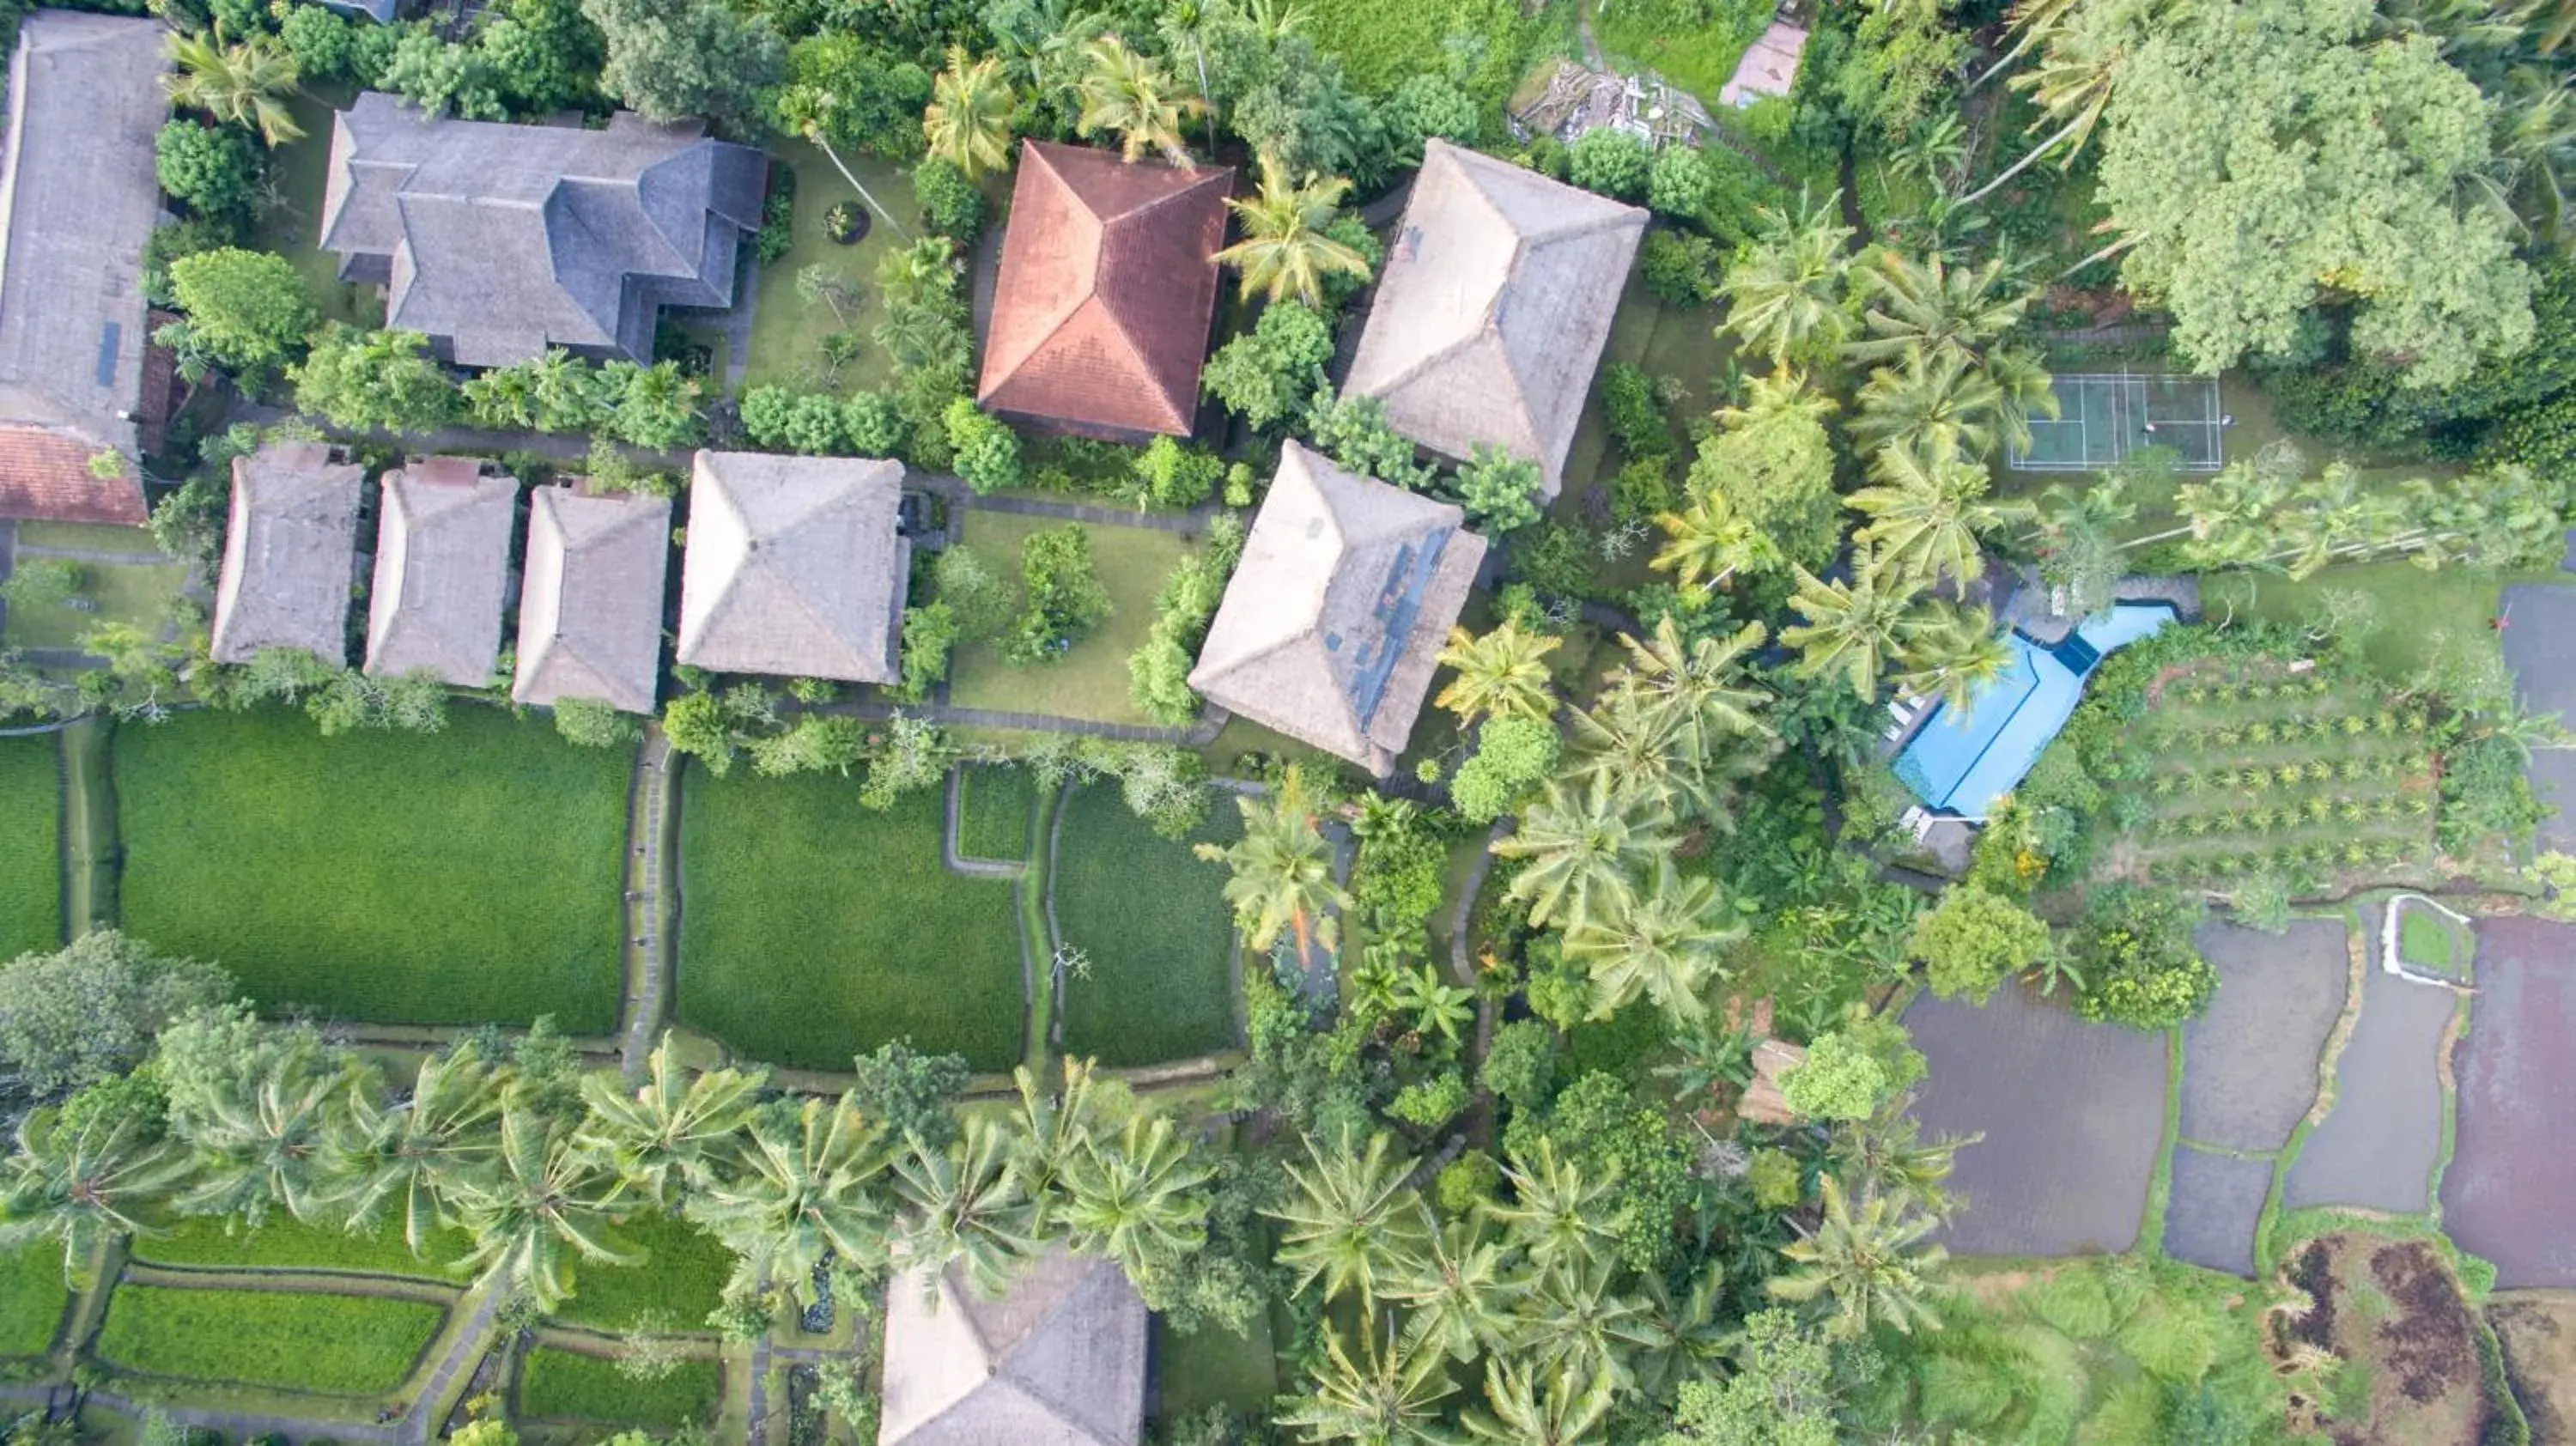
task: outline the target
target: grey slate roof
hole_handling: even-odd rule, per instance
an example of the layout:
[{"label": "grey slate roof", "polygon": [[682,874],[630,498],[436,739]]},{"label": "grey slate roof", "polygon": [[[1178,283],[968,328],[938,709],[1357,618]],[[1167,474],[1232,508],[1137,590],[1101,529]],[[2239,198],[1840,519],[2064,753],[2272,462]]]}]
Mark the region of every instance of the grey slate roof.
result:
[{"label": "grey slate roof", "polygon": [[1518,166],[1434,139],[1430,141],[1345,382],[1342,394],[1378,397],[1394,429],[1435,452],[1463,461],[1478,443],[1490,443],[1541,465],[1543,496],[1555,497],[1583,404],[1647,219],[1645,211],[1560,183]]},{"label": "grey slate roof", "polygon": [[331,448],[322,443],[270,444],[234,461],[229,531],[217,587],[210,650],[217,662],[243,665],[268,648],[300,648],[335,666],[346,665],[345,631],[356,561],[356,529],[365,473],[360,466],[339,461]]},{"label": "grey slate roof", "polygon": [[882,683],[899,679],[898,638],[908,579],[910,544],[896,532],[903,466],[895,461],[699,451],[694,460],[677,661],[713,671]]},{"label": "grey slate roof", "polygon": [[766,162],[756,150],[710,139],[696,123],[663,125],[620,112],[601,130],[426,118],[391,95],[368,91],[336,117],[319,244],[342,255],[342,277],[387,286],[387,325],[427,333],[451,360],[467,366],[503,366],[538,356],[550,346],[648,361],[660,306],[723,307],[731,298],[740,236],[759,225]]},{"label": "grey slate roof", "polygon": [[384,477],[370,601],[370,622],[365,672],[392,677],[426,669],[458,687],[488,687],[498,658],[519,484],[508,475],[484,475],[486,464],[471,458],[441,457],[418,460]]},{"label": "grey slate roof", "polygon": [[980,1300],[964,1284],[955,1266],[932,1281],[916,1270],[898,1277],[888,1289],[880,1446],[1135,1446],[1142,1434],[1148,1316],[1144,1305],[1116,1263],[1057,1251],[1031,1265],[1000,1300]]},{"label": "grey slate roof", "polygon": [[76,437],[88,446],[134,452],[148,324],[140,282],[142,250],[161,213],[153,140],[169,109],[162,89],[164,27],[157,21],[39,8],[24,19],[9,66],[5,150],[0,150],[0,422],[32,423]]},{"label": "grey slate roof", "polygon": [[671,502],[660,497],[587,495],[559,485],[531,491],[513,699],[522,705],[549,706],[571,698],[605,703],[628,713],[650,714],[656,702],[671,526]]},{"label": "grey slate roof", "polygon": [[1428,689],[1446,633],[1456,621],[1486,549],[1485,539],[1462,528],[1462,510],[1347,471],[1292,440],[1284,445],[1281,462],[1188,680],[1192,688],[1218,705],[1386,776],[1404,750]]}]

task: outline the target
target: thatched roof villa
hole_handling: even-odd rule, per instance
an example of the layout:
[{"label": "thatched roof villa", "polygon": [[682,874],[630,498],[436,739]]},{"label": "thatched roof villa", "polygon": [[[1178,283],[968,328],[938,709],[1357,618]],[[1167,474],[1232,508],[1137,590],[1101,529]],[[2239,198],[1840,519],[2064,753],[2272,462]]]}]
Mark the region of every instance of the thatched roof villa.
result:
[{"label": "thatched roof villa", "polygon": [[899,679],[899,627],[907,592],[910,546],[897,527],[904,466],[895,461],[699,451],[695,458],[683,576],[678,662],[714,671],[885,684]]},{"label": "thatched roof villa", "polygon": [[593,495],[565,485],[532,490],[512,698],[522,705],[547,706],[574,699],[606,703],[628,713],[649,714],[655,711],[671,532],[671,502],[666,498],[638,495]]},{"label": "thatched roof villa", "polygon": [[346,624],[352,598],[364,470],[323,443],[270,444],[234,461],[229,530],[216,590],[210,653],[217,662],[242,665],[269,648],[299,648],[336,667],[346,665]]},{"label": "thatched roof villa", "polygon": [[510,547],[519,488],[516,480],[477,458],[437,457],[417,460],[383,477],[365,672],[383,677],[427,671],[458,687],[487,687],[497,664],[510,567]]},{"label": "thatched roof villa", "polygon": [[933,1281],[916,1272],[897,1276],[888,1289],[879,1446],[1134,1446],[1142,1437],[1148,1324],[1147,1309],[1116,1263],[1057,1251],[1029,1267],[998,1301],[977,1298],[954,1266]]}]

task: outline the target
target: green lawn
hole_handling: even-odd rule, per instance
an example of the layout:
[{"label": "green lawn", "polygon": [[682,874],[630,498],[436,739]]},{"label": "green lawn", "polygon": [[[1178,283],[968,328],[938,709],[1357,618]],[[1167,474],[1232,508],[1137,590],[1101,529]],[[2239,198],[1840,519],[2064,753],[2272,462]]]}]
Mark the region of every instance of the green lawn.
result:
[{"label": "green lawn", "polygon": [[154,631],[168,617],[170,604],[184,588],[190,569],[185,565],[129,566],[80,563],[83,580],[74,600],[90,604],[85,609],[66,604],[8,609],[5,630],[0,630],[0,647],[60,650],[77,647],[84,634],[101,623],[115,621],[130,622]]},{"label": "green lawn", "polygon": [[1158,1063],[1226,1048],[1237,1039],[1228,960],[1233,934],[1230,913],[1221,896],[1225,867],[1193,856],[1191,845],[1200,841],[1230,842],[1241,834],[1240,818],[1231,795],[1217,796],[1207,821],[1190,841],[1176,843],[1160,838],[1126,807],[1115,784],[1094,784],[1078,790],[1067,802],[1054,863],[1055,911],[1062,942],[1086,951],[1091,975],[1067,980],[1063,1035],[1066,1051],[1116,1067]]},{"label": "green lawn", "polygon": [[[959,650],[952,675],[951,702],[958,706],[1066,716],[1104,722],[1150,724],[1129,699],[1128,657],[1150,636],[1156,592],[1190,547],[1178,535],[1149,528],[1087,525],[1096,571],[1112,598],[1113,612],[1061,657],[1045,663],[1017,666],[1004,662],[997,646],[981,644]],[[1054,519],[967,509],[962,511],[963,542],[999,573],[1018,582],[1021,545],[1034,532],[1064,524]]]},{"label": "green lawn", "polygon": [[2428,573],[2403,560],[2327,568],[2297,583],[2275,575],[2235,572],[2205,576],[2200,584],[2204,619],[2215,623],[2232,617],[2294,623],[2306,620],[2329,590],[2360,592],[2375,601],[2380,623],[2364,649],[2375,671],[2392,683],[2405,683],[2444,648],[2497,646],[2493,625],[2500,606],[2502,579],[2494,572],[2452,566]]},{"label": "green lawn", "polygon": [[2442,974],[2452,974],[2454,966],[2454,942],[2449,928],[2427,908],[2419,903],[2405,909],[2401,915],[2399,949],[2402,961]]},{"label": "green lawn", "polygon": [[338,320],[366,328],[382,325],[385,303],[380,288],[342,283],[338,278],[339,255],[319,249],[320,217],[327,183],[334,128],[334,108],[323,99],[299,93],[289,101],[296,124],[305,131],[304,138],[270,152],[270,167],[285,203],[261,216],[251,237],[254,248],[277,252],[295,265],[325,320]]},{"label": "green lawn", "polygon": [[428,1303],[349,1296],[239,1290],[179,1289],[124,1284],[117,1287],[95,1349],[100,1358],[124,1369],[158,1375],[269,1386],[334,1395],[377,1396],[399,1389],[442,1323],[444,1310]]},{"label": "green lawn", "polygon": [[1160,1382],[1158,1418],[1166,1427],[1214,1406],[1226,1406],[1255,1417],[1265,1414],[1279,1388],[1267,1312],[1256,1314],[1250,1334],[1239,1336],[1209,1325],[1194,1334],[1180,1333],[1158,1317],[1154,1323]]},{"label": "green lawn", "polygon": [[458,704],[445,731],[435,735],[362,733],[324,740],[309,719],[288,710],[185,714],[161,725],[122,727],[115,741],[125,865],[122,886],[123,927],[168,951],[223,961],[262,1008],[385,1023],[524,1023],[549,1012],[568,1033],[600,1033],[614,1026],[620,982],[621,869],[630,755],[565,745],[550,727],[485,707]]},{"label": "green lawn", "polygon": [[0,810],[0,960],[12,959],[24,951],[57,949],[62,939],[60,858],[58,844],[61,810],[56,738],[52,735],[0,739],[0,798],[8,801]]},{"label": "green lawn", "polygon": [[[875,295],[874,274],[881,257],[922,236],[918,206],[907,174],[886,162],[847,152],[842,160],[912,234],[904,237],[872,214],[868,234],[854,245],[838,245],[826,232],[824,217],[831,206],[842,201],[858,202],[857,193],[819,151],[804,141],[778,140],[770,155],[796,173],[792,250],[778,260],[761,265],[745,385],[781,384],[810,389],[822,385],[820,350],[823,338],[834,331],[854,331],[863,339],[858,359],[841,370],[835,390],[843,393],[883,382],[891,375],[891,360],[870,336],[884,315]],[[861,298],[845,321],[824,304],[808,304],[797,294],[797,273],[813,263],[826,266]]]},{"label": "green lawn", "polygon": [[1035,804],[1035,785],[1026,769],[1016,766],[975,766],[964,769],[961,786],[958,852],[965,858],[1021,862],[1028,856],[1029,833]]},{"label": "green lawn", "polygon": [[362,1234],[304,1224],[278,1211],[260,1230],[250,1231],[225,1218],[187,1219],[166,1233],[137,1237],[132,1253],[145,1263],[185,1266],[329,1269],[447,1280],[462,1280],[465,1274],[450,1267],[471,1249],[471,1239],[461,1231],[441,1230],[431,1237],[423,1254],[415,1258],[404,1238],[399,1218],[388,1218],[378,1229]]},{"label": "green lawn", "polygon": [[955,876],[940,864],[943,795],[937,788],[907,795],[887,814],[860,808],[856,780],[829,775],[760,780],[743,771],[721,781],[694,770],[685,783],[682,852],[685,892],[678,1006],[682,1018],[753,1058],[801,1068],[847,1069],[853,1055],[906,1036],[920,1049],[962,1052],[980,1069],[1006,1069],[1022,1056],[1022,968],[1011,884]]},{"label": "green lawn", "polygon": [[1609,14],[1593,13],[1592,28],[1606,58],[1615,64],[1651,71],[1713,106],[1748,47],[1761,35],[1772,15],[1771,7],[1729,1],[1710,7],[1715,14],[1707,24],[1676,34],[1666,34],[1657,23],[1634,15],[1632,6],[1611,6]]},{"label": "green lawn", "polygon": [[32,1356],[44,1354],[51,1346],[70,1295],[63,1282],[63,1253],[50,1241],[42,1241],[10,1254],[0,1254],[0,1356]]},{"label": "green lawn", "polygon": [[643,1250],[647,1259],[634,1268],[586,1262],[577,1265],[575,1296],[555,1313],[561,1320],[621,1331],[649,1311],[665,1311],[675,1332],[703,1331],[708,1313],[721,1303],[722,1291],[735,1259],[717,1240],[687,1222],[657,1215],[620,1227],[615,1233],[627,1246]]},{"label": "green lawn", "polygon": [[721,1363],[711,1360],[687,1360],[661,1380],[638,1381],[621,1374],[612,1360],[560,1349],[540,1348],[527,1357],[519,1387],[520,1411],[534,1417],[578,1419],[602,1424],[670,1429],[712,1418],[722,1397]]}]

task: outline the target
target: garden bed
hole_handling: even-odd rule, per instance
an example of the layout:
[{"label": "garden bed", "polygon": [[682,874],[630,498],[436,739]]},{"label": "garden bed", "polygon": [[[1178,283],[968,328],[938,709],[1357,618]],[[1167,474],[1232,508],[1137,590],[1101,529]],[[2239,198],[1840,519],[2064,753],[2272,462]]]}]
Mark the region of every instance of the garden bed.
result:
[{"label": "garden bed", "polygon": [[395,1024],[525,1024],[546,1013],[573,1035],[612,1029],[619,1005],[621,872],[630,753],[571,747],[546,726],[482,706],[456,705],[446,730],[433,735],[363,732],[325,740],[303,714],[275,708],[240,714],[199,712],[117,730],[116,769],[125,860],[121,892],[124,929],[166,951],[223,962],[263,1011]]},{"label": "garden bed", "polygon": [[266,1386],[330,1395],[381,1396],[401,1388],[439,1328],[446,1312],[436,1306],[409,1301],[341,1295],[127,1285],[117,1286],[94,1351],[118,1368],[155,1375]]},{"label": "garden bed", "polygon": [[2442,1180],[2443,1222],[2460,1246],[2496,1264],[2499,1283],[2511,1287],[2576,1287],[2576,1117],[2576,972],[2576,925],[2529,919],[2489,919],[2478,924],[2477,995],[2471,1005],[2470,1026],[2457,1051],[2457,1150]]},{"label": "garden bed", "polygon": [[959,877],[942,865],[943,792],[936,788],[905,795],[885,814],[859,807],[857,781],[829,774],[762,780],[743,771],[719,780],[698,770],[686,780],[682,831],[683,915],[678,992],[679,1016],[749,1058],[798,1068],[847,1070],[853,1057],[889,1040],[908,1039],[920,1050],[963,1053],[977,1069],[1007,1069],[1022,1057],[1024,992],[1018,923],[1011,883]]},{"label": "garden bed", "polygon": [[1156,1064],[1227,1048],[1238,1041],[1230,960],[1234,934],[1231,912],[1221,894],[1228,876],[1224,864],[1196,858],[1192,847],[1198,842],[1230,843],[1241,835],[1241,820],[1230,794],[1214,799],[1207,819],[1187,841],[1164,840],[1127,808],[1115,783],[1096,782],[1073,792],[1058,828],[1053,868],[1054,915],[1060,943],[1083,950],[1089,961],[1089,978],[1068,979],[1060,1006],[1065,1051],[1113,1066]]},{"label": "garden bed", "polygon": [[582,1420],[603,1425],[671,1429],[713,1419],[723,1394],[722,1365],[715,1360],[683,1360],[670,1374],[654,1380],[638,1380],[621,1373],[612,1360],[571,1351],[543,1347],[532,1352],[524,1364],[518,1390],[520,1410],[530,1416]]},{"label": "garden bed", "polygon": [[58,1330],[70,1294],[63,1280],[63,1253],[52,1240],[42,1240],[0,1257],[0,1356],[38,1356],[47,1353]]},{"label": "garden bed", "polygon": [[278,1210],[259,1230],[249,1230],[227,1217],[185,1219],[166,1232],[136,1237],[131,1252],[144,1263],[175,1266],[334,1270],[448,1281],[463,1281],[468,1273],[452,1266],[472,1249],[472,1238],[460,1230],[443,1229],[433,1233],[420,1256],[414,1256],[406,1242],[398,1212],[370,1232],[358,1233],[305,1224]]},{"label": "garden bed", "polygon": [[2228,924],[2207,924],[2196,933],[2196,946],[2219,974],[2219,988],[2207,1011],[2185,1026],[2180,1126],[2182,1138],[2241,1151],[2278,1151],[2316,1102],[2322,1047],[2343,1009],[2350,966],[2345,927],[2335,920],[2298,920],[2279,936]]},{"label": "garden bed", "polygon": [[1017,766],[968,765],[960,768],[959,836],[956,850],[962,858],[1019,863],[1029,857],[1029,838],[1036,805],[1036,786],[1027,769]]},{"label": "garden bed", "polygon": [[2442,1149],[2445,1107],[2439,1055],[2456,1007],[2452,990],[2372,970],[2365,973],[2360,1017],[2337,1065],[2334,1104],[2324,1120],[2307,1138],[2285,1181],[2287,1207],[2338,1206],[2417,1216],[2429,1209],[2432,1174]]},{"label": "garden bed", "polygon": [[[1149,639],[1156,596],[1167,576],[1192,547],[1177,534],[1150,528],[1080,523],[1088,535],[1095,572],[1111,598],[1112,612],[1061,656],[1047,662],[1017,665],[1005,661],[997,644],[983,643],[957,650],[948,701],[960,707],[1043,714],[1120,724],[1152,724],[1130,701],[1128,658]],[[962,541],[993,571],[1019,588],[1022,545],[1031,534],[1065,525],[1062,520],[963,507],[954,514],[962,524]]]},{"label": "garden bed", "polygon": [[650,1313],[659,1312],[668,1318],[664,1328],[675,1333],[706,1331],[708,1314],[718,1306],[736,1259],[723,1245],[692,1223],[656,1214],[619,1226],[612,1234],[622,1246],[644,1252],[644,1262],[632,1267],[585,1261],[575,1264],[575,1294],[554,1312],[559,1320],[622,1332]]},{"label": "garden bed", "polygon": [[10,801],[0,812],[0,962],[30,951],[50,951],[62,945],[62,883],[58,834],[61,820],[61,793],[55,735],[0,739],[0,797]]}]

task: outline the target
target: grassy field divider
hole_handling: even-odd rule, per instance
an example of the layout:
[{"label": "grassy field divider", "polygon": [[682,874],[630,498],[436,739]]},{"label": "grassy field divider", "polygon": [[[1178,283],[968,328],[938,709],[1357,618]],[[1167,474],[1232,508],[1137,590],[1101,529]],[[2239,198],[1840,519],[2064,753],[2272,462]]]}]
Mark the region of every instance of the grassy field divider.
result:
[{"label": "grassy field divider", "polygon": [[2255,1255],[2258,1278],[2267,1278],[2278,1269],[2283,1254],[2275,1242],[2285,1213],[2283,1207],[2287,1180],[2309,1137],[2325,1120],[2335,1105],[2340,1058],[2358,1026],[2366,980],[2373,971],[2372,954],[2375,941],[2368,927],[2369,905],[2358,898],[2339,911],[2346,925],[2348,969],[2344,1007],[2328,1034],[2319,1056],[2317,1094],[2309,1112],[2297,1123],[2276,1158],[2273,1178],[2257,1220]]},{"label": "grassy field divider", "polygon": [[109,723],[95,716],[74,721],[60,735],[63,776],[62,864],[64,884],[64,927],[69,938],[117,924],[120,915],[118,873],[121,860]]},{"label": "grassy field divider", "polygon": [[1069,781],[1050,793],[1042,791],[1033,828],[1026,871],[1014,889],[1021,916],[1021,937],[1028,1008],[1024,1064],[1043,1079],[1060,1042],[1060,1024],[1055,1015],[1053,963],[1060,939],[1055,920],[1053,868],[1066,803],[1075,785]]}]

